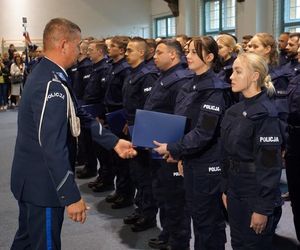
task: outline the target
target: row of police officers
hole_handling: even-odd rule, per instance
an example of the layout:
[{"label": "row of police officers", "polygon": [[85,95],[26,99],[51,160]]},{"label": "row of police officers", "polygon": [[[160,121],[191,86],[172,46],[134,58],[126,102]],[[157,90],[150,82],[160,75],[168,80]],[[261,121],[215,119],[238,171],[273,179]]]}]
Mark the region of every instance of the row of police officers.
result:
[{"label": "row of police officers", "polygon": [[[25,165],[23,133],[28,133],[23,128],[18,137],[12,175],[12,189],[19,202],[22,223],[14,241],[15,250],[24,243],[24,232],[38,237],[38,227],[27,232],[25,215],[28,211],[40,213],[41,224],[46,223],[46,237],[41,237],[40,244],[47,244],[48,249],[60,249],[59,239],[62,219],[54,216],[58,231],[54,234],[48,233],[51,223],[52,205],[47,208],[45,219],[40,207],[49,204],[43,197],[43,204],[37,204],[28,191],[35,190],[35,182],[48,180],[49,188],[54,181],[55,189],[50,189],[56,207],[67,207],[69,217],[76,221],[84,222],[86,206],[82,207],[82,216],[70,211],[72,202],[80,202],[84,205],[79,193],[70,191],[74,184],[74,160],[70,162],[71,167],[65,174],[64,170],[54,171],[59,156],[67,161],[64,144],[58,140],[68,124],[64,119],[65,110],[56,111],[66,100],[66,94],[59,84],[67,86],[83,126],[78,141],[77,160],[85,164],[84,168],[77,171],[77,178],[88,178],[96,175],[98,160],[100,164],[96,180],[87,184],[95,193],[115,189],[114,193],[105,198],[114,210],[135,204],[134,212],[124,218],[124,223],[131,226],[132,231],[139,232],[156,226],[156,215],[158,211],[162,230],[158,236],[148,241],[149,246],[156,249],[190,249],[191,221],[195,238],[194,249],[226,249],[225,218],[228,214],[233,249],[271,249],[273,236],[281,214],[281,206],[279,185],[284,153],[297,235],[300,239],[299,207],[297,197],[298,158],[297,149],[300,124],[299,107],[298,54],[293,52],[282,67],[272,67],[271,77],[267,59],[257,53],[233,53],[230,63],[220,60],[219,51],[220,45],[210,36],[193,37],[185,44],[186,56],[183,55],[183,47],[174,39],[163,39],[156,44],[139,37],[132,38],[117,36],[104,41],[94,40],[82,40],[79,46],[80,50],[77,63],[68,69],[67,73],[63,70],[72,64],[71,60],[67,63],[64,58],[57,60],[58,51],[68,51],[68,57],[75,57],[71,50],[66,49],[65,44],[46,48],[46,57],[40,61],[31,74],[20,109],[20,118],[27,122],[26,112],[30,109],[33,94],[39,93],[40,97],[34,107],[39,118],[31,118],[38,124],[39,132],[36,137],[35,150],[40,153],[41,161],[46,157],[49,161],[51,177],[47,171],[37,172],[44,177],[32,183],[29,189],[26,180],[19,177],[22,165]],[[185,135],[177,142],[167,143],[154,141],[155,151],[164,157],[158,157],[149,149],[137,148],[137,157],[129,159],[136,154],[125,140],[130,141],[130,128],[134,123],[136,109],[141,109],[185,116],[187,120]],[[110,124],[113,135],[103,128],[107,126],[106,114],[122,110],[126,117],[126,123],[120,130]],[[67,27],[69,32],[80,31],[79,27],[65,20],[54,19],[52,25]],[[300,33],[289,34],[288,47],[298,50]],[[35,78],[43,83],[43,90],[54,95],[45,95],[35,83]],[[282,79],[285,84],[273,85],[276,79]],[[64,132],[64,141],[75,140]],[[46,43],[51,30],[43,36]],[[55,212],[61,215],[64,210],[56,208]],[[37,174],[35,165],[32,169],[32,176]],[[55,200],[55,191],[60,199]],[[51,78],[50,82],[45,81],[47,77]],[[49,238],[54,237],[53,245]],[[67,148],[71,153],[75,149]],[[91,114],[96,119],[92,122]]]}]

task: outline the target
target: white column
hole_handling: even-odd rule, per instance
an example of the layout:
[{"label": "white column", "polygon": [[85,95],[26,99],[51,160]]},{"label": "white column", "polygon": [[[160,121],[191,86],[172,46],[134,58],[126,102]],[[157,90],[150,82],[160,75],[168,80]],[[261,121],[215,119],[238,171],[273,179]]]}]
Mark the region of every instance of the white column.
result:
[{"label": "white column", "polygon": [[237,10],[236,15],[237,20],[236,21],[236,34],[240,42],[242,40],[242,36],[247,35],[253,35],[259,32],[264,32],[273,33],[273,0],[245,0],[244,2],[236,3]]},{"label": "white column", "polygon": [[176,20],[177,24],[176,33],[179,34],[185,34],[189,36],[192,36],[197,34],[198,32],[194,29],[196,29],[196,17],[198,14],[196,8],[197,5],[195,0],[179,0],[179,16]]}]

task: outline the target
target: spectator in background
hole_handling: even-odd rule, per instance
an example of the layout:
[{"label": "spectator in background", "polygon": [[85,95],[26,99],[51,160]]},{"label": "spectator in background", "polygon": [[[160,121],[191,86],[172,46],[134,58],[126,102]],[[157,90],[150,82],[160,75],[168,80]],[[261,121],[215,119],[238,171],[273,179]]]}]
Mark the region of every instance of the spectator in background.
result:
[{"label": "spectator in background", "polygon": [[10,68],[11,80],[11,96],[14,96],[15,98],[15,103],[12,103],[12,106],[17,106],[19,102],[20,93],[21,89],[21,85],[23,84],[23,79],[25,67],[25,65],[22,60],[21,56],[18,53],[14,58],[14,63],[12,64]]},{"label": "spectator in background", "polygon": [[7,69],[6,65],[3,62],[3,60],[1,56],[0,59],[0,111],[5,110],[7,109],[8,99],[8,84],[6,75],[7,77],[9,73],[8,67]]},{"label": "spectator in background", "polygon": [[17,50],[15,48],[14,44],[10,44],[8,49],[9,59],[11,61],[13,61],[14,57],[15,54],[14,54]]}]

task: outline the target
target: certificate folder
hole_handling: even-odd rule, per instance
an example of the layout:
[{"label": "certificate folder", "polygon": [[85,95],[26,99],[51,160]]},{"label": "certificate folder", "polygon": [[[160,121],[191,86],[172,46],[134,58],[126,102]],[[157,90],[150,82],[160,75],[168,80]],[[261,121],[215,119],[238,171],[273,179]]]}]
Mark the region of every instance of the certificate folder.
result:
[{"label": "certificate folder", "polygon": [[185,128],[186,121],[186,117],[177,115],[170,114],[151,111],[137,109],[136,114],[135,121],[132,136],[132,141],[133,145],[140,147],[151,148],[157,147],[153,144],[153,140],[163,143],[175,142],[179,140],[183,137]]},{"label": "certificate folder", "polygon": [[125,125],[127,121],[127,114],[125,110],[126,109],[122,109],[112,112],[106,114],[106,121],[111,131],[116,134],[120,134],[122,132]]}]

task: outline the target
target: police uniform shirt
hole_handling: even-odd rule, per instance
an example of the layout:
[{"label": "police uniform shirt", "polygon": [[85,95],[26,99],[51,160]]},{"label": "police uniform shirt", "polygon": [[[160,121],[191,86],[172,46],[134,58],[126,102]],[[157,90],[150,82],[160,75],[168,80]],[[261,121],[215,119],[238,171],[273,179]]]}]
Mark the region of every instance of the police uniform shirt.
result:
[{"label": "police uniform shirt", "polygon": [[279,65],[281,66],[287,64],[290,60],[287,54],[287,51],[280,51],[279,56]]},{"label": "police uniform shirt", "polygon": [[72,87],[74,92],[77,99],[82,100],[83,98],[85,88],[87,85],[89,81],[90,75],[92,71],[92,63],[89,58],[84,58],[83,60],[79,62],[68,70],[67,72],[71,79],[72,83]]},{"label": "police uniform shirt", "polygon": [[[224,118],[221,124],[221,134],[224,158],[229,162],[233,162],[236,167],[231,170],[232,166],[229,167],[228,174],[228,192],[232,195],[249,198],[250,205],[250,209],[255,212],[260,214],[269,215],[273,213],[278,185],[280,179],[282,163],[281,154],[282,137],[279,119],[275,105],[270,99],[264,91],[251,98],[245,98],[240,102],[234,105],[226,111]],[[254,166],[253,170],[249,165]],[[236,174],[231,174],[232,170]]]},{"label": "police uniform shirt", "polygon": [[125,78],[129,75],[131,69],[125,58],[123,58],[117,62],[113,62],[112,65],[110,72],[108,73],[107,86],[105,96],[105,104],[108,106],[115,106],[121,109],[123,100],[122,97],[122,90]]},{"label": "police uniform shirt", "polygon": [[29,77],[23,92],[18,115],[18,131],[12,168],[11,181],[11,188],[13,193],[17,200],[30,203],[37,206],[54,207],[64,207],[80,200],[80,194],[74,179],[73,167],[70,162],[70,146],[75,138],[71,136],[67,114],[67,93],[64,87],[68,87],[75,105],[77,116],[79,116],[83,126],[90,128],[93,138],[104,147],[111,149],[116,145],[118,138],[106,130],[95,120],[81,110],[76,107],[76,101],[69,85],[67,75],[63,68],[62,68],[47,58],[43,58]]},{"label": "police uniform shirt", "polygon": [[217,75],[220,79],[230,84],[231,84],[231,82],[230,77],[233,71],[232,68],[234,62],[236,58],[236,56],[232,56],[232,57],[221,64],[221,68]]},{"label": "police uniform shirt", "polygon": [[154,83],[158,77],[158,71],[156,68],[152,67],[149,68],[148,65],[143,62],[132,70],[130,74],[126,77],[125,82],[123,88],[123,105],[126,110],[128,115],[129,125],[133,124],[135,115],[136,109],[143,109],[146,99],[150,93]]},{"label": "police uniform shirt", "polygon": [[200,75],[196,75],[192,81],[184,86],[179,93],[176,101],[175,114],[186,116],[188,118],[189,124],[188,132],[184,136],[179,142],[168,144],[168,150],[172,156],[178,159],[184,157],[184,159],[191,157],[194,158],[198,158],[198,161],[204,163],[216,161],[220,155],[218,143],[220,121],[227,107],[224,97],[227,91],[229,97],[229,91],[230,85],[219,79],[212,70],[210,70]]},{"label": "police uniform shirt", "polygon": [[166,71],[161,73],[160,77],[156,81],[154,84],[150,94],[145,102],[144,109],[154,111],[168,113],[174,113],[175,104],[177,95],[181,87],[186,83],[191,80],[194,74],[189,70],[184,68],[184,66],[180,63],[177,64]]},{"label": "police uniform shirt", "polygon": [[107,85],[108,72],[109,72],[111,65],[108,63],[106,58],[103,58],[103,59],[96,63],[92,65],[92,71],[89,78],[87,85],[85,88],[83,99],[84,100],[86,104],[99,103],[104,103],[104,98]]}]

